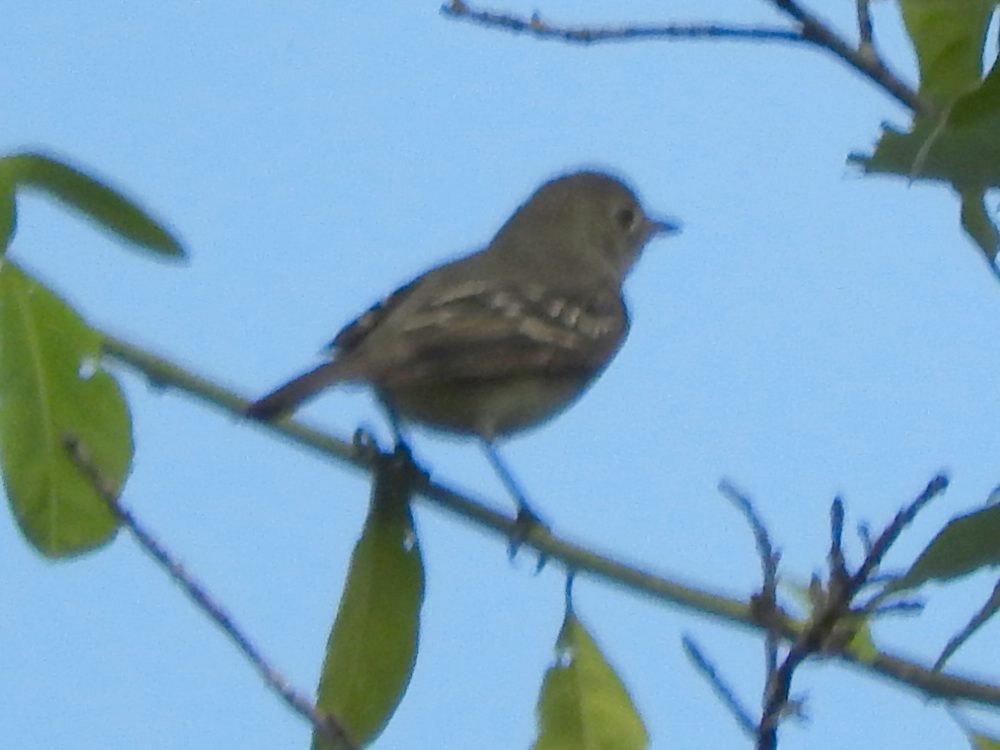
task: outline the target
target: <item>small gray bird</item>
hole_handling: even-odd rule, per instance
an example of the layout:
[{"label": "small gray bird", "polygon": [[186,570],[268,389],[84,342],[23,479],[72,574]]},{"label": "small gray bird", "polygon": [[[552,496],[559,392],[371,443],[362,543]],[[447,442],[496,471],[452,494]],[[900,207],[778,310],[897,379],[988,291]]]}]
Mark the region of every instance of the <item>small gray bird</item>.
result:
[{"label": "small gray bird", "polygon": [[399,439],[399,417],[453,433],[478,437],[497,472],[517,501],[521,517],[535,518],[522,493],[495,451],[495,440],[550,420],[579,397],[609,363],[625,340],[629,323],[622,291],[623,281],[650,237],[678,230],[676,223],[648,218],[631,189],[613,176],[590,171],[564,175],[542,185],[509,219],[485,249],[430,270],[400,288],[342,329],[330,344],[332,359],[282,386],[250,406],[250,416],[267,420],[290,411],[326,387],[343,382],[371,384],[387,409]]}]

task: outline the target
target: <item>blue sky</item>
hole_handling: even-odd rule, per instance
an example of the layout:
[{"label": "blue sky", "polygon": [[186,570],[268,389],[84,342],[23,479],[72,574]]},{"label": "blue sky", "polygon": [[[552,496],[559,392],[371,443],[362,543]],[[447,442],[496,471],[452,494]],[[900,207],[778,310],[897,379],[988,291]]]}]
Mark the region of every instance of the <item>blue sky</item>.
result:
[{"label": "blue sky", "polygon": [[[949,516],[983,502],[994,484],[1000,414],[993,340],[1000,288],[958,226],[956,201],[945,188],[862,177],[845,163],[848,152],[870,149],[884,120],[905,126],[908,113],[825,54],[786,46],[722,43],[643,43],[582,49],[447,21],[432,2],[397,4],[96,3],[53,7],[15,0],[5,4],[0,150],[49,149],[124,188],[177,230],[192,254],[187,266],[152,262],[43,200],[23,200],[11,256],[72,301],[91,323],[255,396],[308,366],[339,326],[425,266],[478,247],[537,185],[555,173],[580,166],[606,167],[628,177],[651,210],[682,219],[684,233],[651,245],[626,287],[634,321],[629,343],[587,397],[559,420],[506,446],[503,453],[557,532],[681,579],[746,597],[760,584],[752,537],[714,488],[726,476],[754,496],[783,554],[785,576],[803,582],[824,563],[829,501],[842,493],[851,519],[879,527],[941,468],[954,484],[901,541],[888,564],[904,566]],[[0,519],[0,716],[7,748],[307,747],[309,729],[267,690],[231,646],[124,534],[100,552],[70,563],[46,562],[23,543],[9,514]],[[231,612],[294,686],[311,694],[348,559],[368,502],[364,477],[122,371],[133,412],[136,454],[124,500]],[[534,736],[534,702],[562,617],[562,572],[553,564],[536,576],[528,556],[510,563],[499,541],[421,502],[416,509],[428,576],[419,661],[409,692],[377,747],[527,748]],[[744,747],[738,730],[682,655],[680,635],[693,634],[752,707],[759,700],[762,658],[758,638],[581,578],[576,584],[576,608],[632,691],[657,747]],[[961,733],[945,711],[863,675],[827,663],[802,669],[794,692],[808,693],[810,722],[784,729],[782,748],[961,746]],[[988,576],[933,591],[924,617],[884,621],[875,630],[879,645],[930,659],[993,587]],[[562,20],[774,20],[766,5],[719,0],[694,4],[629,3],[627,19],[597,2],[547,2],[545,16]],[[419,434],[416,454],[442,480],[508,507],[502,490],[475,446]],[[365,393],[348,389],[323,396],[302,413],[311,422],[345,437],[361,423],[387,435],[379,413]],[[887,56],[912,77],[913,61],[891,4],[875,4],[878,40]],[[996,664],[997,634],[984,630],[953,661],[956,670]],[[853,4],[842,4],[837,21],[849,29]],[[530,13],[536,6],[504,2],[511,11]]]}]

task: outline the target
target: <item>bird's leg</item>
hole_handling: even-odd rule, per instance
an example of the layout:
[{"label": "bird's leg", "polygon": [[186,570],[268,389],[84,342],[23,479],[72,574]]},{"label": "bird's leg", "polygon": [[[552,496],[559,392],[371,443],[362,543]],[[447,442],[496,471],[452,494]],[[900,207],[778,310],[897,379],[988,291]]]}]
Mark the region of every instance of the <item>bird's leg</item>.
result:
[{"label": "bird's leg", "polygon": [[397,412],[390,402],[381,390],[376,392],[378,400],[382,407],[389,421],[395,445],[395,450],[397,453],[402,452],[408,455],[412,455],[410,448],[403,429],[401,421]]},{"label": "bird's leg", "polygon": [[535,522],[539,522],[539,518],[531,508],[525,494],[516,480],[501,459],[495,445],[492,441],[484,441],[482,444],[487,457],[491,465],[496,472],[504,486],[511,495],[517,505],[519,517],[524,516]]},{"label": "bird's leg", "polygon": [[[516,529],[510,541],[510,549],[512,557],[516,552],[518,547],[534,529],[539,528],[547,529],[546,525],[532,508],[519,484],[501,459],[493,441],[483,439],[482,445],[487,458],[504,486],[513,498],[517,506]],[[544,563],[543,558],[539,563],[539,568]]]}]

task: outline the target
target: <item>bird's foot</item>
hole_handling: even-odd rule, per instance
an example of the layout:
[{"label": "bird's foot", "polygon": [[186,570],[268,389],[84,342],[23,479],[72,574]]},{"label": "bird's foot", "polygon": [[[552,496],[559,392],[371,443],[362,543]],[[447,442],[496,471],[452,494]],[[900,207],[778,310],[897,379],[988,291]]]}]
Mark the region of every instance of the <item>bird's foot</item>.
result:
[{"label": "bird's foot", "polygon": [[[526,504],[520,504],[513,528],[509,540],[508,552],[511,559],[516,556],[522,544],[529,541],[533,537],[539,535],[547,535],[551,533],[549,526]],[[536,573],[541,571],[547,561],[547,555],[539,550]]]}]

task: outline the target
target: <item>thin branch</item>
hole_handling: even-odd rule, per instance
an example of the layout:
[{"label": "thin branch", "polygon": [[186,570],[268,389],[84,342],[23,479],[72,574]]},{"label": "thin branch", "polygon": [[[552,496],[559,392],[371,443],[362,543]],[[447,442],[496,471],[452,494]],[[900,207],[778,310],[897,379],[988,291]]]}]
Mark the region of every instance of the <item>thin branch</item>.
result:
[{"label": "thin branch", "polygon": [[862,607],[861,611],[865,616],[878,617],[883,617],[887,615],[912,615],[921,613],[925,608],[924,602],[919,600],[911,599],[909,600],[902,600],[869,608],[870,607]]},{"label": "thin branch", "polygon": [[117,489],[101,473],[91,459],[86,449],[75,436],[66,436],[64,441],[67,452],[76,466],[88,479],[98,494],[130,532],[145,552],[158,563],[208,617],[224,632],[267,683],[291,709],[309,721],[317,733],[333,746],[353,750],[356,746],[339,720],[330,712],[318,713],[310,701],[293,689],[281,675],[263,656],[258,649],[207,591],[186,572],[183,566],[120,502]]},{"label": "thin branch", "polygon": [[712,23],[681,23],[654,25],[637,24],[621,26],[564,26],[543,21],[538,14],[527,17],[475,8],[462,0],[452,0],[440,9],[444,15],[488,27],[571,43],[624,42],[640,40],[677,40],[726,39],[763,42],[806,43],[828,50],[915,113],[928,115],[930,107],[874,53],[874,47],[855,49],[829,27],[792,0],[767,0],[795,21],[799,29],[764,26],[740,26]]},{"label": "thin branch", "polygon": [[931,480],[917,498],[897,514],[874,543],[856,572],[852,575],[847,570],[842,547],[844,508],[840,498],[835,499],[831,507],[831,545],[829,557],[830,571],[828,583],[822,599],[815,608],[808,625],[794,641],[782,663],[765,689],[765,705],[759,729],[757,750],[774,750],[777,746],[777,731],[781,720],[787,711],[792,680],[796,670],[807,658],[832,646],[840,652],[844,649],[835,642],[838,630],[859,615],[851,610],[851,603],[858,592],[867,582],[902,531],[927,504],[947,488],[948,478],[940,473]]},{"label": "thin branch", "polygon": [[859,33],[859,51],[863,54],[869,54],[874,53],[874,49],[873,26],[870,13],[870,0],[857,0],[856,4],[857,8],[857,12]]},{"label": "thin branch", "polygon": [[934,671],[941,669],[950,657],[987,621],[993,617],[1000,608],[1000,581],[995,587],[990,597],[987,601],[959,633],[949,640],[933,667]]},{"label": "thin branch", "polygon": [[461,0],[453,0],[449,4],[442,6],[441,11],[446,16],[486,26],[504,29],[514,33],[526,33],[539,38],[584,44],[646,40],[679,39],[727,39],[751,41],[778,41],[796,43],[804,43],[808,41],[801,33],[784,28],[761,26],[742,26],[706,23],[646,25],[642,24],[600,27],[556,25],[546,22],[536,13],[529,18],[504,13],[472,8]]},{"label": "thin branch", "polygon": [[773,583],[777,577],[777,565],[781,555],[775,551],[766,527],[748,495],[738,490],[730,480],[724,479],[719,484],[719,491],[737,507],[745,517],[753,532],[757,549],[761,562],[763,576],[766,584]]},{"label": "thin branch", "polygon": [[713,690],[728,709],[740,727],[748,737],[752,738],[756,736],[757,729],[756,724],[748,712],[742,705],[731,688],[719,675],[714,665],[710,662],[690,636],[685,635],[682,639],[682,644],[688,657],[701,674],[706,678]]},{"label": "thin branch", "polygon": [[[546,533],[535,532],[523,543],[581,573],[586,573],[634,592],[730,623],[765,632],[775,625],[761,622],[753,607],[743,601],[676,582]],[[869,658],[843,650],[835,653],[837,657],[863,670],[917,689],[928,696],[1000,707],[1000,686],[961,676],[940,673],[883,651]],[[242,417],[249,402],[232,391],[124,340],[104,334],[103,347],[107,356],[136,370],[159,388],[176,388],[233,417]],[[492,531],[506,543],[515,529],[516,519],[494,510],[483,503],[428,479],[417,491],[426,500],[481,528]],[[334,437],[294,420],[286,420],[276,423],[254,423],[254,427],[280,434],[326,458],[338,460],[363,471],[371,471],[371,460],[350,442]],[[783,640],[794,640],[802,631],[802,624],[785,618],[777,629]]]},{"label": "thin branch", "polygon": [[802,7],[796,0],[769,0],[775,7],[798,23],[802,33],[808,40],[829,51],[884,90],[916,114],[929,114],[930,106],[920,98],[916,91],[901,80],[878,56],[855,49],[827,25]]},{"label": "thin branch", "polygon": [[765,639],[765,684],[769,683],[777,669],[778,649],[780,634],[773,626],[780,614],[777,603],[778,566],[781,554],[775,551],[766,527],[747,494],[740,491],[728,480],[723,480],[719,486],[719,491],[726,497],[742,512],[752,529],[762,569],[762,589],[756,603],[765,616],[765,620],[768,624]]},{"label": "thin branch", "polygon": [[[680,584],[554,536],[541,527],[536,527],[522,543],[578,572],[585,572],[658,599],[731,622],[754,628],[759,626],[751,607],[738,599]],[[232,416],[243,417],[250,402],[232,391],[123,340],[104,334],[104,352],[116,360],[137,370],[159,389],[174,387]],[[331,436],[296,420],[288,419],[275,422],[261,422],[245,420],[248,425],[280,434],[326,458],[336,459],[367,473],[372,471],[377,450],[372,451],[372,447]],[[516,519],[493,509],[486,504],[426,478],[415,487],[420,496],[478,526],[492,531],[507,542],[519,530]],[[783,638],[795,633],[790,621],[782,629]]]},{"label": "thin branch", "polygon": [[866,555],[870,553],[873,543],[870,528],[866,522],[862,521],[857,524],[857,533],[863,549]]},{"label": "thin branch", "polygon": [[843,528],[845,512],[842,498],[838,497],[832,502],[830,515],[831,533],[831,547],[829,553],[830,581],[831,589],[834,585],[839,587],[845,585],[849,579],[843,548]]},{"label": "thin branch", "polygon": [[938,474],[928,483],[924,489],[912,503],[900,511],[882,533],[874,542],[871,549],[851,581],[851,596],[855,593],[866,583],[903,530],[913,521],[916,516],[928,503],[947,489],[949,482],[948,478],[943,474]]}]

